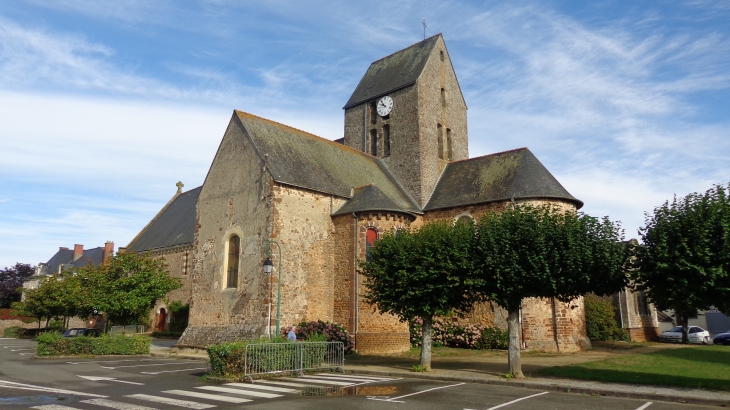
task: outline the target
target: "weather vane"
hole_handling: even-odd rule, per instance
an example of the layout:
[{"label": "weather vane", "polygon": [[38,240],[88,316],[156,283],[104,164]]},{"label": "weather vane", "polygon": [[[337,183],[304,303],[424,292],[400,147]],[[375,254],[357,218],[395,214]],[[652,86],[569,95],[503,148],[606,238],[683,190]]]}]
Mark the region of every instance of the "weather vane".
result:
[{"label": "weather vane", "polygon": [[422,20],[423,29],[424,33],[424,41],[426,37],[426,27],[427,27],[426,23],[426,19],[425,16]]}]

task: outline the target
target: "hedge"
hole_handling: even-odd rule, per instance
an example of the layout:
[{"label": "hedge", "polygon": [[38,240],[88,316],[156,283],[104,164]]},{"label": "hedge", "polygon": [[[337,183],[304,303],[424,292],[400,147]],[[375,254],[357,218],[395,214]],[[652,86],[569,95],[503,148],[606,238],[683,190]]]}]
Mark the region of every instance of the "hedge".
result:
[{"label": "hedge", "polygon": [[143,336],[135,336],[129,337],[122,335],[114,337],[105,336],[99,337],[93,337],[81,336],[70,338],[63,338],[60,333],[53,332],[42,334],[36,338],[37,344],[37,356],[63,356],[86,355],[126,355],[149,354],[151,338]]},{"label": "hedge", "polygon": [[620,327],[616,319],[617,313],[609,297],[599,297],[591,294],[585,296],[584,300],[585,306],[586,326],[588,338],[593,341],[629,341],[628,333]]}]

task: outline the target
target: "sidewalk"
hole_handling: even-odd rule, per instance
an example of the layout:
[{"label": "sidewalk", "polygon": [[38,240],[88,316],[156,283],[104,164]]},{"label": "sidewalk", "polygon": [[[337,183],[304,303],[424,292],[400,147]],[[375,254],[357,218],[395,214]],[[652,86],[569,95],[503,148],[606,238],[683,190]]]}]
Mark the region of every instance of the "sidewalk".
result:
[{"label": "sidewalk", "polygon": [[[418,363],[418,357],[392,356],[361,356],[347,357],[345,363],[345,373],[389,376],[393,377],[412,378],[453,382],[463,382],[522,387],[532,389],[631,398],[644,400],[725,406],[730,406],[730,393],[677,387],[663,387],[643,385],[607,383],[543,377],[537,376],[538,370],[542,368],[604,359],[611,356],[641,352],[644,348],[621,351],[592,351],[569,354],[559,354],[543,353],[531,354],[523,353],[522,358],[523,373],[529,378],[523,380],[507,379],[502,376],[508,369],[505,352],[480,352],[443,356],[434,355],[432,361],[433,369],[426,373],[412,372],[412,366]],[[204,351],[180,350],[173,348],[173,343],[153,343],[151,347],[151,356],[207,360],[207,355]],[[673,348],[668,345],[661,348]]]}]

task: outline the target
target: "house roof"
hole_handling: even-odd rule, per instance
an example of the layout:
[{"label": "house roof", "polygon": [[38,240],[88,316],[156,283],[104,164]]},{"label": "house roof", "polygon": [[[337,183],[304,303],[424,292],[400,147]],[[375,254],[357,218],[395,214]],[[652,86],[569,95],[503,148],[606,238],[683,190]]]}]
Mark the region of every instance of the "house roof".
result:
[{"label": "house roof", "polygon": [[391,211],[402,212],[403,210],[380,190],[377,186],[370,184],[360,187],[354,188],[354,195],[337,210],[332,215],[339,215],[365,211]]},{"label": "house roof", "polygon": [[413,84],[418,80],[434,47],[441,35],[437,34],[411,46],[376,61],[372,63],[360,81],[344,108],[346,109],[359,104]]},{"label": "house roof", "polygon": [[74,251],[71,249],[61,249],[55,253],[41,269],[41,274],[53,274],[58,272],[61,265],[69,265],[79,267],[87,266],[89,264],[96,266],[100,265],[103,261],[104,251],[104,247],[96,247],[98,248],[87,249],[83,250],[82,256],[75,261],[72,261]]},{"label": "house roof", "polygon": [[382,202],[381,206],[387,206],[402,212],[420,213],[419,207],[402,188],[390,172],[379,159],[346,146],[263,118],[235,110],[235,115],[240,121],[260,157],[266,161],[266,167],[273,179],[277,182],[347,198],[351,197],[354,188],[370,184],[376,187],[380,193],[378,197]]},{"label": "house roof", "polygon": [[196,204],[198,196],[202,187],[197,187],[174,197],[137,236],[127,245],[127,252],[140,252],[185,245],[193,243],[195,230]]},{"label": "house roof", "polygon": [[575,204],[579,209],[584,203],[572,196],[526,147],[515,150],[449,163],[446,167],[431,197],[424,210],[430,210],[488,202],[516,199],[543,198],[566,200]]}]

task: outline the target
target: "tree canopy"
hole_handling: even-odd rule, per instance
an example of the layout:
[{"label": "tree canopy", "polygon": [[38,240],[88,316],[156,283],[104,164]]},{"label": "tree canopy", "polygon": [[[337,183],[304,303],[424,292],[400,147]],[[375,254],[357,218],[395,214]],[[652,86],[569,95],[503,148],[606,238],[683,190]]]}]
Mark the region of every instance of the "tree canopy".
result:
[{"label": "tree canopy", "polygon": [[724,312],[730,311],[730,186],[717,185],[703,194],[692,193],[682,198],[675,198],[655,208],[652,214],[646,214],[645,225],[639,230],[644,245],[638,249],[637,269],[631,274],[638,290],[644,291],[648,299],[660,310],[674,310],[676,316],[681,318],[685,328],[683,340],[687,342],[687,319],[696,315],[698,309],[706,309],[712,305]]},{"label": "tree canopy", "polygon": [[472,308],[470,275],[473,269],[469,252],[473,236],[473,227],[460,224],[454,225],[443,222],[426,225],[419,229],[400,230],[397,234],[388,233],[378,240],[370,251],[368,261],[361,265],[360,273],[365,276],[365,300],[374,305],[381,312],[395,315],[404,321],[418,317],[423,320],[421,366],[427,369],[431,367],[431,329],[433,317],[455,311],[466,312]]},{"label": "tree canopy", "polygon": [[473,255],[477,280],[475,288],[483,298],[493,301],[508,311],[509,352],[509,373],[517,377],[523,377],[520,358],[519,310],[523,299],[531,297],[557,299],[566,303],[586,293],[607,294],[614,293],[628,284],[625,269],[627,254],[620,226],[607,218],[599,219],[571,211],[565,211],[549,206],[535,207],[523,204],[499,213],[489,213],[479,221]]},{"label": "tree canopy", "polygon": [[5,268],[0,271],[0,308],[6,308],[10,307],[12,303],[20,300],[21,295],[20,288],[22,287],[24,280],[28,278],[34,274],[35,268],[29,264],[17,263],[14,266]]}]

